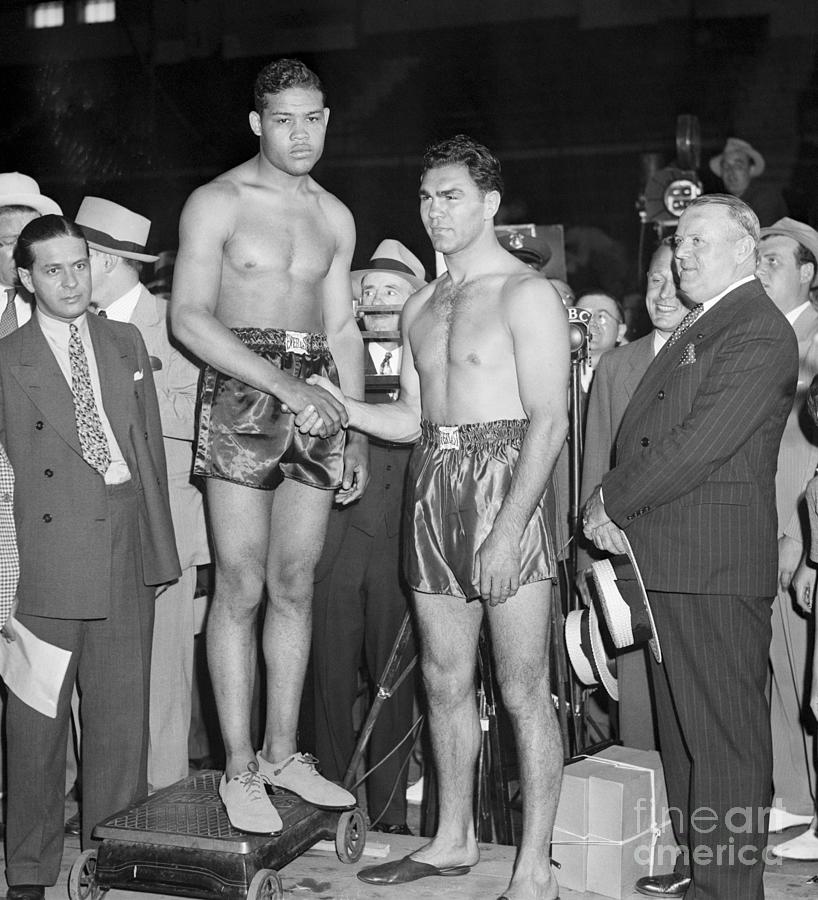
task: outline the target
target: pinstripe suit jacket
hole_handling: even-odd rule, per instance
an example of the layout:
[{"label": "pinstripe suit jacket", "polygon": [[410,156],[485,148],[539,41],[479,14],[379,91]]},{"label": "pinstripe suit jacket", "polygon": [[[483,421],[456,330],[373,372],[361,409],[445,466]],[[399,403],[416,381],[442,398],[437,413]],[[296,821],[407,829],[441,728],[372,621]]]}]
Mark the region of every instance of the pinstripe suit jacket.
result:
[{"label": "pinstripe suit jacket", "polygon": [[771,597],[775,594],[777,573],[776,511],[774,482],[779,444],[797,382],[797,344],[792,328],[755,279],[732,290],[698,320],[674,346],[662,349],[644,376],[623,418],[616,444],[616,466],[602,479],[605,510],[630,538],[648,590]]},{"label": "pinstripe suit jacket", "polygon": [[802,501],[805,486],[815,473],[818,462],[818,432],[805,409],[807,393],[813,378],[818,371],[818,310],[811,306],[799,315],[793,326],[798,345],[799,364],[798,383],[795,401],[786,423],[779,451],[776,484],[779,535],[785,533],[803,543],[805,519]]}]

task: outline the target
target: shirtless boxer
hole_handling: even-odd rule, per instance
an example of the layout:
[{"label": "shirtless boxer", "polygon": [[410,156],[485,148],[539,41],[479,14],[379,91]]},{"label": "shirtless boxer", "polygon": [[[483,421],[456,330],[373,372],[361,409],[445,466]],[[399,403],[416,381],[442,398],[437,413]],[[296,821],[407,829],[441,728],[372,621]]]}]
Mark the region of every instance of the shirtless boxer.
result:
[{"label": "shirtless boxer", "polygon": [[[244,831],[271,833],[281,830],[281,819],[265,793],[265,783],[283,787],[322,807],[353,806],[354,796],[318,775],[314,758],[296,752],[297,718],[310,641],[313,573],[323,545],[328,514],[337,488],[346,503],[362,493],[367,477],[366,438],[349,433],[344,448],[345,409],[325,389],[304,383],[309,374],[319,372],[353,396],[363,396],[362,340],[353,318],[349,272],[355,237],[351,213],[308,175],[322,153],[329,112],[319,78],[299,61],[283,59],[270,64],[257,75],[250,127],[259,140],[259,154],[193,192],[183,209],[171,307],[174,335],[206,364],[194,472],[207,478],[208,511],[215,550],[215,590],[207,627],[208,659],[227,758],[220,791],[232,825]],[[250,711],[256,660],[256,627],[265,587],[267,600],[262,643],[267,677],[266,725],[263,748],[256,754],[250,742]],[[294,415],[306,411],[316,413],[313,434],[301,434],[293,426]]]},{"label": "shirtless boxer", "polygon": [[[399,884],[429,875],[464,875],[479,859],[472,817],[475,765],[481,740],[474,685],[478,632],[485,615],[491,628],[497,678],[514,727],[523,799],[523,837],[505,898],[554,899],[559,888],[551,872],[549,844],[560,789],[562,746],[549,684],[549,626],[552,583],[557,573],[554,546],[555,516],[551,472],[567,432],[569,345],[567,320],[561,298],[547,280],[501,248],[492,229],[502,190],[499,164],[486,148],[461,135],[431,147],[426,153],[420,191],[420,215],[434,247],[445,255],[448,272],[410,298],[404,308],[400,400],[376,407],[342,397],[352,427],[391,441],[418,439],[407,481],[406,575],[413,592],[440,800],[439,829],[431,842],[406,858],[360,871],[360,879],[375,884]],[[315,414],[296,419],[301,428],[313,427]]]}]

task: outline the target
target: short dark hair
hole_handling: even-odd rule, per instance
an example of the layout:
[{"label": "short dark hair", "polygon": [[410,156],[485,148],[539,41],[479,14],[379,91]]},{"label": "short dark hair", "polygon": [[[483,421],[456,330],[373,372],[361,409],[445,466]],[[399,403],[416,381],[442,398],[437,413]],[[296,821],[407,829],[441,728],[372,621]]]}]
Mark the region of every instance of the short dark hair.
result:
[{"label": "short dark hair", "polygon": [[464,165],[468,170],[471,178],[484,195],[491,191],[495,191],[502,195],[504,187],[501,171],[501,164],[488,148],[466,135],[459,134],[452,138],[440,141],[429,146],[424,153],[422,176],[429,170],[447,165]]},{"label": "short dark hair", "polygon": [[326,106],[326,93],[319,77],[300,60],[286,58],[272,61],[258,73],[254,86],[254,100],[256,113],[261,114],[265,108],[267,95],[274,95],[290,88],[299,87],[316,90],[321,94],[322,104]]},{"label": "short dark hair", "polygon": [[19,268],[29,270],[33,267],[35,258],[34,245],[57,237],[72,237],[81,239],[87,248],[87,241],[81,229],[71,220],[61,215],[47,214],[34,219],[26,225],[18,237],[14,252],[15,265]]}]

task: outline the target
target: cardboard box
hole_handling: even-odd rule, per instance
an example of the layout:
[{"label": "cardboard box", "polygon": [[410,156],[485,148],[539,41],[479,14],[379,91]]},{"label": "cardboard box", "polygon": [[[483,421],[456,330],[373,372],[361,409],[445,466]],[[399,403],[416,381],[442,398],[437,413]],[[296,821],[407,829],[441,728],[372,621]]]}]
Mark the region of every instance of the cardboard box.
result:
[{"label": "cardboard box", "polygon": [[664,777],[658,752],[612,746],[597,754],[569,764],[565,769],[553,837],[552,856],[560,865],[558,880],[563,887],[579,891],[591,891],[617,900],[630,895],[638,878],[672,871],[674,839],[670,823]]}]

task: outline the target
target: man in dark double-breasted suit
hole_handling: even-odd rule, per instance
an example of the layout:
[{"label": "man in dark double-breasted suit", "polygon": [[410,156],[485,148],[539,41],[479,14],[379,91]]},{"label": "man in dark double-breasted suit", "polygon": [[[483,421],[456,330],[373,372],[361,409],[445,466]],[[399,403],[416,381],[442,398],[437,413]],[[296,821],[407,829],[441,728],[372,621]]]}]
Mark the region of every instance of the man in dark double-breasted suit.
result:
[{"label": "man in dark double-breasted suit", "polygon": [[675,874],[641,879],[636,889],[648,895],[720,900],[761,900],[772,770],[769,712],[765,695],[771,607],[777,581],[775,474],[779,443],[797,382],[797,348],[793,330],[754,277],[759,228],[756,215],[736,197],[709,194],[690,205],[680,219],[674,242],[681,289],[695,306],[647,370],[626,411],[617,437],[615,465],[589,499],[584,513],[586,534],[602,549],[621,553],[626,535],[637,558],[649,595],[665,658],[654,670],[658,728],[673,824],[681,850]]},{"label": "man in dark double-breasted suit", "polygon": [[83,792],[82,845],[89,847],[93,825],[129,804],[146,789],[149,678],[154,586],[178,578],[179,570],[169,505],[161,426],[149,358],[137,328],[85,314],[92,295],[87,243],[76,225],[60,216],[47,215],[30,222],[19,236],[15,256],[22,281],[35,295],[36,310],[31,320],[0,344],[0,437],[16,475],[15,512],[21,563],[16,620],[44,642],[72,651],[68,669],[60,687],[56,718],[48,718],[10,693],[7,710],[8,800],[6,862],[10,900],[37,900],[59,875],[63,841],[65,752],[72,691],[76,681],[81,699]]}]

